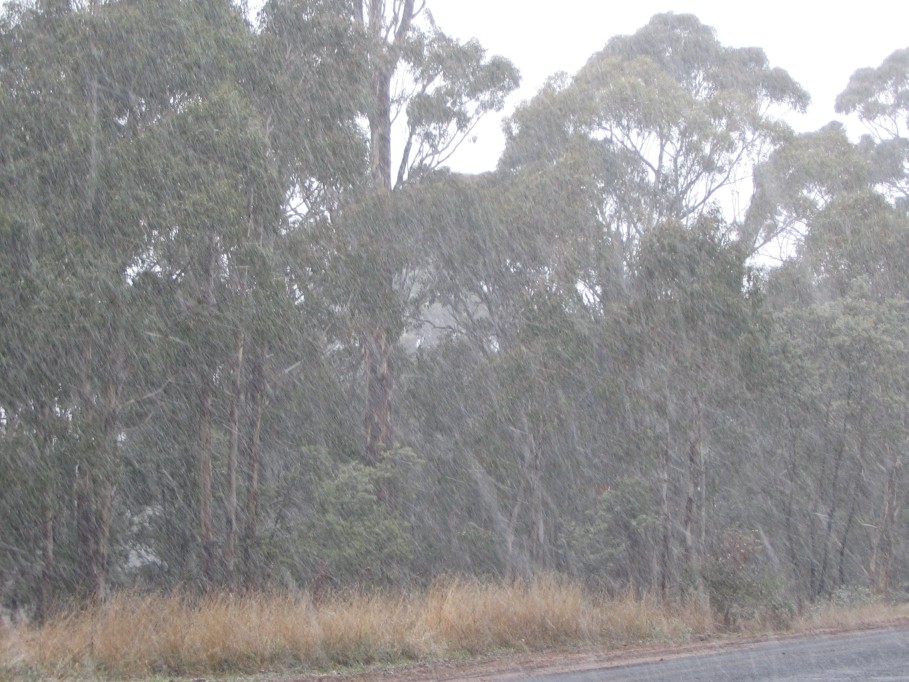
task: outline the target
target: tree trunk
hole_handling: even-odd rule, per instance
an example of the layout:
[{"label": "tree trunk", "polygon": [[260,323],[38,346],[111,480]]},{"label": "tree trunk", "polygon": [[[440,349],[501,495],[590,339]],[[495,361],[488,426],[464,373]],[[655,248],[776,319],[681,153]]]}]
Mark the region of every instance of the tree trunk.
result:
[{"label": "tree trunk", "polygon": [[107,592],[107,573],[109,554],[109,540],[113,493],[113,487],[109,481],[101,482],[94,481],[88,466],[77,467],[75,484],[76,496],[76,530],[80,553],[79,567],[80,583],[84,595],[93,602],[103,601]]},{"label": "tree trunk", "polygon": [[[49,480],[44,496],[42,546],[42,567],[38,611],[37,615],[40,623],[50,616],[54,597],[55,553],[54,529],[55,525],[55,497],[56,481]],[[47,404],[43,404],[39,411],[40,418],[39,423],[36,427],[41,433],[41,451],[38,455],[42,461],[50,463],[53,457],[54,439],[50,429],[54,418],[53,411]]]},{"label": "tree trunk", "polygon": [[40,623],[48,618],[52,609],[54,595],[53,582],[55,570],[54,546],[54,529],[55,521],[53,507],[53,502],[49,494],[45,502],[42,544],[42,572],[38,611],[38,619]]},{"label": "tree trunk", "polygon": [[200,559],[202,578],[206,589],[212,586],[215,581],[214,548],[214,530],[212,504],[212,479],[213,459],[212,444],[213,418],[212,414],[213,404],[212,388],[206,384],[203,390],[199,429],[200,437],[198,460],[199,472],[200,547],[201,551]]},{"label": "tree trunk", "polygon": [[261,464],[261,431],[264,407],[265,380],[264,375],[264,359],[260,356],[253,361],[251,390],[254,409],[251,438],[249,442],[247,492],[245,511],[244,546],[244,569],[247,586],[250,586],[254,573],[253,564],[257,543],[257,524],[259,473]]},{"label": "tree trunk", "polygon": [[671,431],[669,411],[669,398],[665,397],[665,438],[662,461],[661,500],[662,522],[662,538],[660,560],[660,590],[661,598],[664,603],[668,602],[671,579],[671,517],[669,499],[669,488],[671,468],[671,462],[670,437]]},{"label": "tree trunk", "polygon": [[822,558],[817,580],[817,596],[830,593],[831,589],[828,584],[828,570],[835,518],[839,510],[839,491],[841,472],[846,453],[848,428],[849,424],[848,417],[852,403],[852,388],[848,387],[841,427],[838,432],[831,478],[830,502],[827,508],[826,523],[822,549]]},{"label": "tree trunk", "polygon": [[521,447],[523,451],[524,467],[529,489],[530,517],[530,532],[529,553],[534,569],[549,569],[549,559],[547,550],[542,477],[542,459],[539,439],[535,436],[533,424],[522,409],[520,417],[521,433]]},{"label": "tree trunk", "polygon": [[692,434],[689,446],[688,467],[686,481],[686,502],[683,526],[685,541],[685,565],[689,580],[693,580],[700,590],[700,573],[705,535],[705,511],[701,503],[703,496],[703,478],[704,464],[701,407],[699,399],[695,397]]},{"label": "tree trunk", "polygon": [[899,482],[902,465],[902,458],[898,456],[889,469],[881,514],[873,544],[873,549],[869,570],[872,580],[873,589],[880,595],[888,595],[892,587],[893,544],[893,530],[899,510],[899,500],[898,496]]},{"label": "tree trunk", "polygon": [[[393,390],[392,364],[391,357],[392,345],[380,316],[375,314],[368,322],[368,328],[363,337],[363,345],[366,368],[366,411],[364,422],[366,440],[365,449],[365,462],[371,466],[376,466],[392,445],[392,414],[391,409]],[[369,118],[371,141],[371,181],[375,190],[381,192],[391,192],[391,152],[390,85],[393,69],[387,66],[384,59],[378,59],[374,71],[374,93],[373,110]],[[388,273],[383,279],[385,286],[392,287],[392,276]]]},{"label": "tree trunk", "polygon": [[234,360],[234,379],[228,423],[229,439],[226,502],[226,519],[227,523],[225,551],[225,562],[226,580],[229,585],[234,585],[238,530],[237,519],[237,464],[239,453],[239,415],[243,400],[242,381],[244,342],[244,335],[241,331],[237,336]]},{"label": "tree trunk", "polygon": [[[414,0],[404,0],[394,18],[397,23],[386,30],[384,13],[385,3],[381,0],[370,0],[367,4],[366,29],[372,42],[369,60],[372,78],[372,100],[368,115],[370,131],[370,181],[375,192],[388,192],[392,190],[391,123],[391,82],[414,17]],[[393,379],[391,358],[394,340],[389,337],[378,310],[367,323],[368,327],[363,338],[367,378],[365,426],[365,462],[371,466],[377,465],[383,454],[393,446],[392,411]],[[387,273],[385,286],[392,287],[393,273]]]},{"label": "tree trunk", "polygon": [[[212,482],[213,474],[213,405],[214,398],[213,372],[200,357],[200,366],[198,384],[202,393],[199,418],[199,450],[198,455],[200,534],[200,565],[204,590],[211,588],[216,581],[215,561]],[[218,264],[217,239],[212,233],[207,235],[201,248],[200,279],[202,286],[200,303],[212,310],[217,306],[216,287]]]},{"label": "tree trunk", "polygon": [[365,338],[364,345],[366,368],[367,393],[366,412],[364,423],[366,438],[365,460],[368,465],[377,466],[386,452],[391,449],[393,436],[392,423],[392,407],[393,385],[391,347],[385,330],[378,324]]},{"label": "tree trunk", "polygon": [[76,465],[74,485],[76,508],[76,534],[79,551],[78,567],[81,590],[86,598],[94,602],[101,602],[106,598],[111,516],[118,456],[117,429],[119,422],[119,398],[121,370],[121,358],[116,352],[106,359],[107,369],[110,373],[105,384],[97,383],[97,370],[93,362],[95,355],[92,343],[85,343],[81,349],[82,372],[80,390],[81,410],[89,440],[86,444],[89,449]]},{"label": "tree trunk", "polygon": [[858,503],[859,491],[859,486],[858,482],[861,477],[861,473],[857,473],[853,486],[849,510],[840,542],[838,569],[838,585],[846,585],[846,572],[845,563],[847,551],[849,535],[854,523]]},{"label": "tree trunk", "polygon": [[373,189],[377,191],[383,190],[388,191],[392,189],[391,180],[391,81],[395,64],[386,64],[391,57],[384,55],[376,59],[373,76],[373,109],[369,117],[371,158],[370,177]]}]

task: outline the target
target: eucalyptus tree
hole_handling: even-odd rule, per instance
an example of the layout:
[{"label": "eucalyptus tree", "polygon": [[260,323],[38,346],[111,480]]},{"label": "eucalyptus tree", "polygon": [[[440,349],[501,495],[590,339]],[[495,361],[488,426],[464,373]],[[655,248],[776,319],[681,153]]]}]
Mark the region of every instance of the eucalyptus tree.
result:
[{"label": "eucalyptus tree", "polygon": [[803,110],[809,99],[807,93],[781,68],[771,68],[763,51],[757,48],[734,48],[721,45],[714,31],[691,15],[659,14],[633,35],[613,37],[575,76],[553,78],[537,97],[518,109],[508,122],[508,143],[501,162],[504,168],[517,168],[533,162],[554,163],[569,155],[588,155],[589,179],[599,190],[595,209],[602,242],[619,253],[622,263],[628,268],[639,240],[655,226],[670,220],[689,226],[702,217],[734,206],[739,192],[747,194],[750,169],[792,133],[780,116],[788,109]]},{"label": "eucalyptus tree", "polygon": [[4,213],[0,217],[0,291],[0,361],[4,375],[0,388],[0,411],[3,417],[0,433],[0,480],[4,481],[5,492],[0,507],[0,526],[4,541],[0,553],[0,572],[5,576],[6,584],[0,598],[29,603],[36,597],[37,616],[42,617],[52,608],[55,594],[69,568],[60,546],[67,548],[73,544],[66,541],[71,520],[66,513],[66,491],[73,472],[66,455],[76,436],[70,419],[72,399],[67,383],[72,373],[59,353],[60,345],[55,338],[57,328],[50,304],[53,294],[42,280],[43,274],[27,224],[20,216]]},{"label": "eucalyptus tree", "polygon": [[[905,339],[907,283],[903,264],[909,252],[909,229],[904,212],[872,190],[869,176],[864,189],[835,193],[822,208],[811,213],[804,227],[805,233],[794,256],[769,277],[768,298],[771,315],[771,357],[769,417],[780,440],[771,437],[775,454],[767,457],[766,466],[778,459],[789,475],[778,486],[783,543],[797,582],[811,597],[828,594],[835,587],[869,578],[870,586],[885,593],[896,581],[895,559],[904,548],[899,541],[899,510],[903,502],[900,486],[906,430],[905,373]],[[812,182],[815,191],[824,185]]]},{"label": "eucalyptus tree", "polygon": [[[408,261],[407,248],[413,236],[378,222],[389,217],[395,198],[383,197],[441,166],[471,133],[484,113],[502,108],[505,96],[517,86],[518,75],[511,63],[500,57],[488,58],[477,41],[458,42],[439,30],[425,4],[409,0],[384,0],[319,2],[274,0],[263,9],[267,27],[274,17],[297,15],[301,32],[308,25],[328,28],[328,36],[339,32],[346,47],[352,39],[357,49],[351,50],[338,87],[366,120],[365,136],[368,152],[364,160],[360,192],[342,203],[342,211],[323,227],[336,246],[329,251],[348,255],[335,262],[355,270],[345,272],[331,288],[344,291],[350,304],[350,329],[360,346],[365,364],[365,462],[377,465],[383,453],[392,447],[393,348],[403,330],[403,310],[411,294],[408,286],[420,265]],[[360,219],[374,208],[377,212],[373,221]]]},{"label": "eucalyptus tree", "polygon": [[[743,229],[763,242],[783,235],[785,261],[768,277],[767,300],[770,319],[768,382],[764,385],[772,397],[762,407],[774,427],[768,430],[771,452],[760,459],[767,467],[788,472],[773,488],[780,513],[781,540],[797,586],[813,598],[867,575],[875,588],[885,592],[893,582],[894,555],[901,550],[895,533],[902,496],[898,494],[902,463],[898,442],[905,438],[904,357],[907,280],[904,266],[909,240],[905,212],[892,203],[902,173],[898,164],[881,162],[901,144],[864,139],[853,145],[840,124],[832,123],[817,131],[797,136],[779,148],[755,172],[755,191]],[[870,86],[880,78],[867,70],[857,72],[838,102],[838,108],[872,118],[874,110],[887,119],[875,97],[891,98]],[[871,534],[860,531],[864,527],[876,528]]]},{"label": "eucalyptus tree", "polygon": [[748,241],[755,244],[763,255],[785,260],[801,242],[809,231],[809,224],[838,197],[866,193],[872,190],[873,174],[867,159],[849,139],[842,125],[834,121],[818,130],[797,135],[780,146],[762,163],[754,169],[754,190],[740,230]]},{"label": "eucalyptus tree", "polygon": [[214,556],[213,461],[217,445],[218,395],[229,395],[226,422],[227,513],[224,550],[229,572],[236,557],[239,528],[237,516],[237,475],[244,350],[262,343],[276,323],[268,318],[280,311],[281,299],[290,297],[284,286],[275,286],[270,236],[278,228],[281,194],[260,120],[239,91],[225,88],[175,114],[141,138],[128,162],[144,163],[148,174],[129,188],[134,219],[148,227],[146,250],[141,256],[141,270],[164,280],[163,292],[170,298],[162,335],[173,362],[165,395],[186,405],[195,425],[186,425],[187,433],[197,433],[193,450],[198,454],[198,509],[203,573],[208,581],[215,580]]},{"label": "eucalyptus tree", "polygon": [[[251,33],[239,10],[224,0],[197,2],[116,2],[75,9],[64,3],[9,13],[3,34],[4,129],[4,205],[9,205],[24,272],[34,284],[33,303],[22,314],[37,331],[44,360],[34,360],[33,387],[44,389],[38,371],[53,366],[53,389],[25,403],[68,419],[77,437],[66,455],[78,513],[73,524],[81,555],[80,581],[85,591],[97,597],[105,592],[114,504],[135,512],[133,495],[115,495],[124,475],[148,474],[163,464],[167,480],[181,480],[184,462],[142,459],[136,446],[150,430],[165,435],[155,417],[177,416],[171,436],[196,434],[192,447],[197,472],[187,484],[197,486],[198,552],[206,579],[213,577],[214,514],[212,484],[214,382],[225,374],[240,377],[244,335],[253,323],[248,304],[253,288],[261,293],[275,282],[271,272],[262,272],[267,230],[277,229],[281,195],[263,128],[242,86],[251,76]],[[228,470],[234,471],[238,452],[239,384],[236,379],[229,390]],[[236,553],[236,478],[227,474],[227,554]]]},{"label": "eucalyptus tree", "polygon": [[850,77],[847,87],[836,99],[836,112],[856,114],[871,132],[863,141],[862,145],[873,165],[876,183],[905,209],[909,206],[909,113],[909,47],[892,52],[877,68],[860,68]]},{"label": "eucalyptus tree", "polygon": [[585,211],[586,188],[560,168],[541,168],[515,174],[501,173],[475,178],[450,180],[446,189],[434,192],[438,209],[429,213],[453,215],[454,220],[434,222],[432,235],[439,264],[431,301],[443,311],[453,340],[466,344],[474,361],[461,370],[470,424],[453,442],[466,460],[497,538],[506,574],[517,575],[568,567],[564,551],[569,523],[589,486],[589,449],[609,400],[595,406],[588,369],[597,363],[597,351],[607,344],[591,339],[590,316],[577,285],[573,256],[575,236],[589,218]]},{"label": "eucalyptus tree", "polygon": [[[857,584],[888,592],[895,580],[895,558],[906,549],[901,545],[899,512],[904,498],[900,486],[906,429],[905,379],[906,374],[905,331],[907,309],[905,300],[875,298],[860,280],[855,280],[847,295],[782,306],[773,311],[768,368],[773,373],[762,408],[771,435],[765,438],[769,452],[761,455],[769,496],[768,517],[775,543],[787,561],[796,591],[812,599],[829,595],[835,588]],[[793,297],[792,280],[783,277],[771,287],[785,287],[782,295]]]},{"label": "eucalyptus tree", "polygon": [[[120,196],[125,216],[144,230],[133,267],[146,283],[153,279],[167,313],[156,332],[167,364],[161,402],[185,406],[175,417],[181,428],[172,432],[195,457],[195,477],[172,477],[197,488],[196,502],[191,508],[198,519],[198,561],[205,583],[218,581],[220,563],[229,582],[235,578],[235,565],[240,552],[239,467],[246,386],[250,385],[251,431],[248,458],[252,473],[247,486],[247,521],[255,516],[263,402],[263,364],[270,336],[286,317],[293,300],[275,256],[283,224],[281,220],[282,184],[268,135],[268,111],[261,111],[253,93],[258,65],[253,36],[238,9],[226,2],[204,4],[177,3],[163,8],[151,2],[135,20],[136,32],[171,25],[161,40],[174,42],[174,49],[157,53],[122,75],[137,82],[131,87],[140,130],[122,155]],[[223,561],[219,557],[214,505],[218,452],[224,450],[225,485]],[[254,526],[247,525],[244,536],[252,540]],[[175,460],[168,466],[178,470],[185,464]],[[155,112],[151,121],[142,123],[147,111]],[[298,327],[291,324],[286,334],[292,337]],[[217,429],[222,414],[226,429]]]},{"label": "eucalyptus tree", "polygon": [[[131,294],[122,277],[132,258],[130,228],[109,219],[106,181],[112,158],[124,134],[117,120],[119,101],[103,88],[107,60],[98,45],[104,34],[102,24],[62,6],[33,9],[12,7],[5,16],[1,75],[4,91],[3,197],[10,211],[16,269],[22,290],[12,334],[31,328],[30,335],[19,337],[17,363],[24,373],[19,406],[40,415],[35,425],[50,424],[59,417],[71,424],[72,442],[62,466],[66,476],[50,490],[68,490],[74,499],[75,517],[70,523],[77,547],[77,583],[85,593],[97,597],[106,590],[112,505],[120,463],[120,433],[130,367],[129,345],[136,341],[130,303]],[[45,505],[45,569],[54,573],[52,543],[60,534],[53,529],[66,506],[49,503],[57,496],[51,495]],[[55,439],[42,437],[38,429],[35,442],[51,445]],[[40,485],[41,476],[26,477],[26,485]]]},{"label": "eucalyptus tree", "polygon": [[[670,500],[683,500],[679,534],[695,579],[705,548],[704,468],[711,441],[712,397],[721,393],[720,364],[735,357],[735,346],[747,325],[746,260],[757,246],[736,223],[737,193],[748,193],[751,170],[792,134],[781,117],[787,109],[804,109],[809,96],[784,70],[770,67],[762,49],[724,47],[710,28],[691,15],[660,14],[633,35],[612,38],[575,76],[554,76],[534,99],[517,109],[507,125],[507,144],[499,168],[517,175],[549,167],[564,169],[573,184],[586,188],[582,205],[571,210],[582,219],[562,222],[560,240],[570,255],[561,259],[574,267],[568,277],[604,330],[615,323],[640,331],[627,337],[625,372],[630,374],[627,410],[660,418],[636,426],[654,434],[655,450],[663,454],[638,453],[662,473],[663,536],[660,562],[664,589],[668,591],[673,527]],[[684,484],[676,487],[667,477],[675,470],[686,471]],[[619,371],[615,364],[597,368],[606,382]],[[678,456],[688,461],[682,468],[671,465]],[[609,455],[619,457],[618,446]]]}]

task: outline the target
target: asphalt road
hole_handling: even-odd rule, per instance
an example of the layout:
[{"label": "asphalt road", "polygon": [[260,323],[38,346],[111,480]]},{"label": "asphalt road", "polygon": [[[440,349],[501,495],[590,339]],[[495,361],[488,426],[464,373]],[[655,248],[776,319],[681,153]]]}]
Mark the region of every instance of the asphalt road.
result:
[{"label": "asphalt road", "polygon": [[893,680],[909,680],[909,627],[875,631],[763,642],[726,652],[666,659],[657,661],[562,673],[510,678],[538,682],[584,682],[637,681],[667,682],[769,680],[818,681],[864,680],[868,681]]}]

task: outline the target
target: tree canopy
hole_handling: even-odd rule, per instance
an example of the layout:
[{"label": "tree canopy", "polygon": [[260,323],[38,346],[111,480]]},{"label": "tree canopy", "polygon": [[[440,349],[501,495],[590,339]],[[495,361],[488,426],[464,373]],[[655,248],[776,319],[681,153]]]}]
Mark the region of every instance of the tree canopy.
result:
[{"label": "tree canopy", "polygon": [[842,123],[796,134],[786,122],[787,112],[805,110],[809,94],[760,49],[729,46],[692,14],[658,14],[634,34],[609,38],[576,74],[557,74],[505,120],[506,145],[496,170],[478,175],[455,174],[446,165],[484,116],[504,109],[520,78],[514,63],[443,32],[426,4],[407,0],[269,0],[255,22],[229,0],[7,3],[0,17],[0,317],[0,603],[42,616],[73,596],[101,601],[114,589],[199,590],[429,584],[441,574],[518,579],[555,572],[614,590],[650,590],[666,600],[702,595],[728,620],[765,608],[772,615],[842,593],[894,593],[909,578],[902,476],[907,424],[909,275],[907,49],[846,78],[836,109],[867,127],[858,141]]}]

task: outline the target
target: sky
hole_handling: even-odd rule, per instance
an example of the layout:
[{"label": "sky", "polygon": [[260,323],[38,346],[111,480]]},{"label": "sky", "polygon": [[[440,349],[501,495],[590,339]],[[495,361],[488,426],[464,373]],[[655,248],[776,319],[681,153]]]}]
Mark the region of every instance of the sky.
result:
[{"label": "sky", "polygon": [[[791,115],[789,121],[797,131],[816,130],[833,119],[851,123],[833,111],[835,97],[844,89],[851,74],[860,67],[876,67],[894,50],[909,47],[909,3],[904,0],[851,0],[837,4],[802,0],[764,0],[760,2],[733,2],[729,0],[694,0],[670,2],[663,0],[638,0],[615,2],[600,0],[559,0],[555,2],[528,2],[524,0],[426,0],[426,6],[442,31],[461,39],[477,38],[490,54],[499,54],[512,60],[522,73],[522,88],[510,98],[503,114],[487,117],[476,130],[477,140],[472,144],[464,144],[449,164],[460,172],[480,172],[493,169],[504,145],[500,122],[519,102],[532,98],[548,76],[562,70],[572,75],[613,36],[633,33],[660,12],[691,13],[716,30],[721,44],[734,47],[762,47],[773,67],[782,67],[811,94],[812,103],[806,116]],[[263,4],[263,0],[247,0],[253,14]],[[853,121],[848,129],[857,136],[863,129]]]},{"label": "sky", "polygon": [[[846,120],[834,112],[834,99],[845,87],[851,74],[860,67],[876,67],[893,51],[909,46],[909,1],[868,0],[835,4],[800,0],[751,2],[746,3],[710,0],[691,0],[685,3],[660,0],[634,0],[630,2],[567,0],[534,3],[523,0],[427,0],[427,6],[442,31],[462,39],[477,38],[490,54],[500,54],[512,60],[522,73],[522,87],[509,101],[506,114],[519,102],[533,97],[547,77],[560,70],[573,74],[613,36],[633,33],[646,24],[653,15],[662,12],[691,13],[716,30],[719,41],[729,47],[763,47],[771,66],[785,68],[810,94],[813,100],[806,116],[791,116],[790,123],[798,131],[816,130],[831,120]],[[450,165],[461,172],[479,172],[493,168],[502,149],[501,117],[489,117],[478,130],[477,143],[463,145]],[[856,135],[863,131],[854,121],[849,130]]]}]

